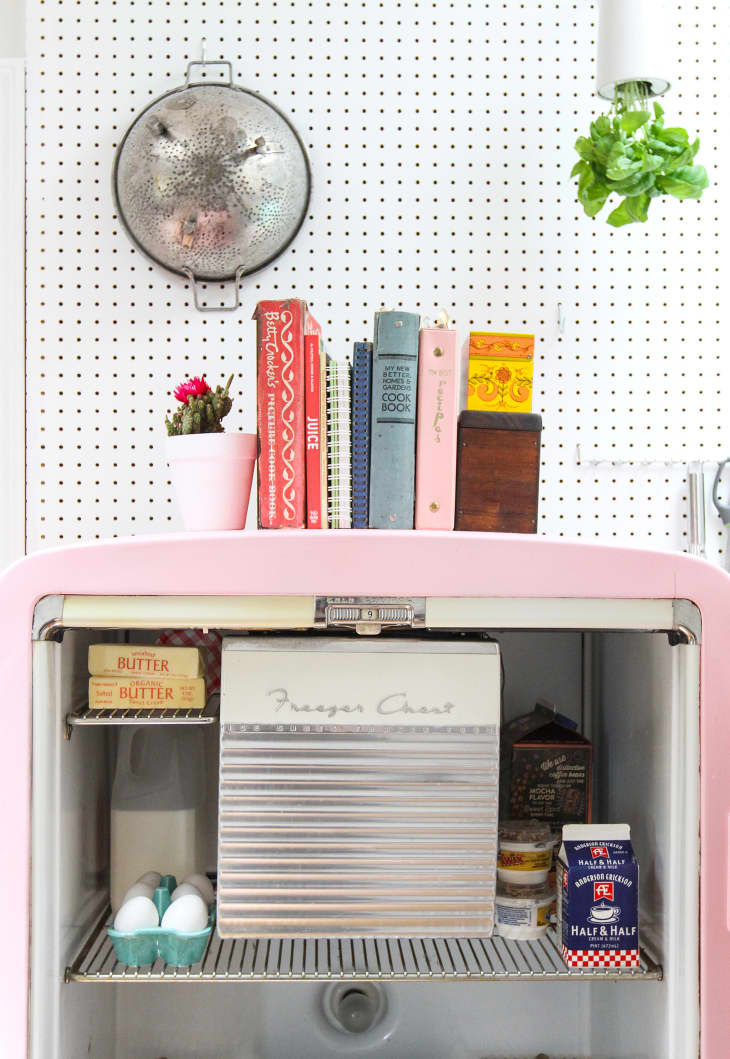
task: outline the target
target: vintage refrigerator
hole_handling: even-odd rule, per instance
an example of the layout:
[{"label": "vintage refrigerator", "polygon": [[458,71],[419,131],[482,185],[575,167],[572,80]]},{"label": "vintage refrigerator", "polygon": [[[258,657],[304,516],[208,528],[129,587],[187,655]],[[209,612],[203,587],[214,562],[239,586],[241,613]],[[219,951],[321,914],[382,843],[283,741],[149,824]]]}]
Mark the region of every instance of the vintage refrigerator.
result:
[{"label": "vintage refrigerator", "polygon": [[[0,966],[0,1053],[10,1059],[301,1059],[343,1056],[401,1059],[588,1059],[727,1059],[730,1026],[725,980],[730,962],[730,909],[728,893],[730,690],[730,577],[707,563],[686,556],[528,537],[449,533],[332,531],[184,535],[103,542],[37,553],[7,571],[0,586],[4,720],[0,751],[3,832],[0,880],[3,956]],[[641,968],[629,971],[567,969],[553,939],[510,943],[495,937],[410,936],[382,930],[371,936],[213,937],[202,961],[185,969],[157,963],[136,969],[116,963],[105,934],[109,887],[110,785],[121,731],[127,723],[152,723],[139,716],[96,717],[87,710],[87,646],[99,640],[152,642],[162,630],[217,630],[230,638],[284,635],[300,646],[303,666],[320,636],[354,641],[393,635],[405,642],[482,637],[497,641],[504,669],[503,720],[526,710],[541,696],[560,703],[594,745],[594,820],[629,822],[640,867]],[[190,725],[206,746],[209,818],[206,870],[216,871],[220,732],[214,703],[201,718],[172,717],[164,725]]]}]

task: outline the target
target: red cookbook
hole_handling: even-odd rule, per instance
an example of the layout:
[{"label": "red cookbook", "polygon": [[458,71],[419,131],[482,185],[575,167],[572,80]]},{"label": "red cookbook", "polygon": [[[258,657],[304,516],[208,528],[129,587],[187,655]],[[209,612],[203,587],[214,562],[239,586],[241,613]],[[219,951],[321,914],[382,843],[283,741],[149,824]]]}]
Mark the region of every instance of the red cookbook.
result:
[{"label": "red cookbook", "polygon": [[310,313],[306,303],[298,298],[259,302],[254,314],[257,324],[257,412],[258,446],[258,522],[260,529],[304,528],[306,523],[305,444],[305,398],[304,338],[306,334],[321,334],[321,329]]},{"label": "red cookbook", "polygon": [[[307,529],[324,529],[323,485],[321,471],[321,449],[323,441],[321,434],[321,362],[320,339],[317,334],[305,334],[305,421]],[[324,486],[326,492],[326,479]]]}]

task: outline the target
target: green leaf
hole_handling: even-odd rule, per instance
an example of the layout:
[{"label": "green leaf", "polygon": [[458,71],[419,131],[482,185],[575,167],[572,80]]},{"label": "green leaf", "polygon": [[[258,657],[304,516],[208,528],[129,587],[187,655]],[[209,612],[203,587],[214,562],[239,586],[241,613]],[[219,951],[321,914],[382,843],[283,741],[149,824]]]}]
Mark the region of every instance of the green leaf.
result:
[{"label": "green leaf", "polygon": [[592,138],[596,138],[611,133],[611,123],[610,118],[606,115],[600,115],[595,121],[591,123],[590,130]]},{"label": "green leaf", "polygon": [[587,172],[583,172],[580,178],[578,186],[578,198],[588,216],[594,217],[603,207],[610,193],[610,189],[601,179],[596,177],[589,165]]},{"label": "green leaf", "polygon": [[594,146],[592,140],[586,137],[580,136],[575,143],[575,150],[584,161],[589,161],[593,160],[594,154]]},{"label": "green leaf", "polygon": [[699,199],[704,189],[709,186],[709,179],[703,166],[698,165],[694,166],[685,166],[665,175],[657,177],[657,186],[663,193],[671,195],[681,200],[691,198]]},{"label": "green leaf", "polygon": [[636,196],[650,191],[655,185],[656,175],[652,172],[640,173],[629,179],[619,182],[612,183],[612,190],[623,196]]},{"label": "green leaf", "polygon": [[689,143],[689,136],[685,129],[678,127],[672,128],[662,128],[657,130],[655,134],[657,138],[666,144],[683,148],[687,147]]},{"label": "green leaf", "polygon": [[635,196],[630,196],[625,199],[625,203],[627,211],[635,221],[642,222],[646,222],[648,218],[648,212],[651,196],[646,192]]},{"label": "green leaf", "polygon": [[673,172],[679,168],[691,165],[699,145],[697,140],[695,144],[689,146],[679,154],[664,161],[664,172],[667,173]]},{"label": "green leaf", "polygon": [[645,111],[641,110],[639,111],[628,111],[623,113],[619,119],[619,125],[621,130],[626,134],[630,136],[649,121],[649,114]]},{"label": "green leaf", "polygon": [[593,141],[593,160],[601,166],[605,167],[612,151],[617,142],[617,138],[613,133],[599,138]]},{"label": "green leaf", "polygon": [[652,153],[647,147],[647,150],[644,162],[644,171],[650,173],[655,173],[665,165],[665,159],[659,154]]},{"label": "green leaf", "polygon": [[606,165],[606,177],[612,181],[621,181],[643,171],[642,160],[633,158],[627,151],[625,143],[619,142],[614,145],[609,155]]},{"label": "green leaf", "polygon": [[570,176],[571,180],[574,177],[579,175],[590,169],[588,162],[583,160],[579,160],[574,166],[571,171]]},{"label": "green leaf", "polygon": [[646,222],[651,197],[647,192],[641,195],[627,197],[607,216],[607,222],[614,227],[620,227],[635,222]]},{"label": "green leaf", "polygon": [[645,141],[643,140],[629,145],[628,154],[636,161],[641,162],[643,172],[654,172],[664,166],[665,160],[662,155],[653,153]]},{"label": "green leaf", "polygon": [[656,122],[663,123],[663,117],[664,111],[660,104],[655,100],[653,104],[654,113]]},{"label": "green leaf", "polygon": [[670,159],[681,154],[684,149],[678,145],[671,145],[652,135],[648,135],[645,141],[649,150],[660,155],[666,159]]},{"label": "green leaf", "polygon": [[624,225],[632,223],[634,219],[630,214],[627,207],[627,199],[625,199],[606,217],[607,223],[615,227],[620,227]]}]

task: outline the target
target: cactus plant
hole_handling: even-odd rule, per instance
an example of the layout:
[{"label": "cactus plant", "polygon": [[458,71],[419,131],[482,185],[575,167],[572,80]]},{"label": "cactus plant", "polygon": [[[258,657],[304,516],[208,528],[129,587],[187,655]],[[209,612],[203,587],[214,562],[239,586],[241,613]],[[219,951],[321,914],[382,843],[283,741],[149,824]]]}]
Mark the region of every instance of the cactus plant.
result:
[{"label": "cactus plant", "polygon": [[194,377],[180,384],[174,391],[174,396],[182,404],[173,414],[171,419],[166,416],[165,421],[168,436],[208,433],[220,433],[225,431],[221,421],[228,413],[232,406],[232,399],[229,395],[229,388],[233,379],[232,374],[223,388],[219,384],[213,392],[204,377]]}]

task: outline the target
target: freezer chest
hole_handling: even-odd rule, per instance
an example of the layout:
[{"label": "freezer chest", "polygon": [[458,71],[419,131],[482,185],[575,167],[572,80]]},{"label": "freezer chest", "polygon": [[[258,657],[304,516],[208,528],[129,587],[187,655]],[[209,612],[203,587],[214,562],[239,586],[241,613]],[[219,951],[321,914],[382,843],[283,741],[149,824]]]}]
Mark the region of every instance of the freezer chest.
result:
[{"label": "freezer chest", "polygon": [[325,934],[336,937],[369,934],[419,936],[477,934],[489,937],[493,927],[497,825],[500,674],[498,646],[491,642],[316,639],[249,637],[223,642],[218,873],[218,930],[223,937]]}]

